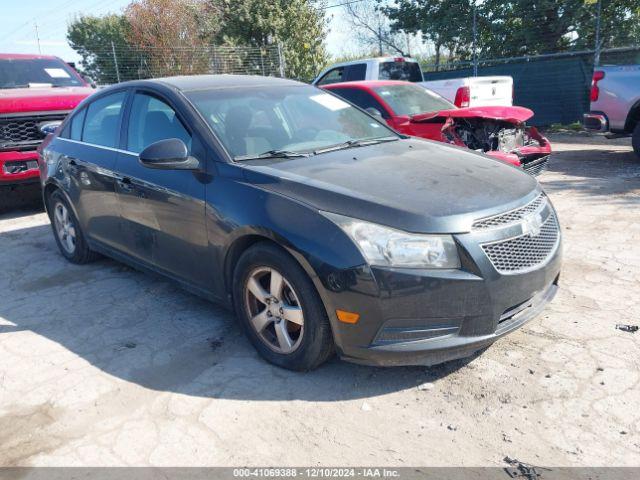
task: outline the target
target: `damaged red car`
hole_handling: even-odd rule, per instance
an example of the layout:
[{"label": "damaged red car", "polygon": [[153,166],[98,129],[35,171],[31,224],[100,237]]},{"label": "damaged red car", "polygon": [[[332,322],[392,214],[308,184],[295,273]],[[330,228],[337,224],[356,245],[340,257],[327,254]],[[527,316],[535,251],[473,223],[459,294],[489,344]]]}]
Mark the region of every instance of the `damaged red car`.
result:
[{"label": "damaged red car", "polygon": [[459,108],[437,94],[421,86],[407,82],[397,81],[359,81],[333,84],[323,87],[373,115],[380,116],[394,129],[405,134],[448,143],[475,150],[522,168],[532,175],[538,175],[545,167],[551,148],[549,141],[534,127],[526,125],[526,121],[534,115],[528,108],[513,106],[495,106]]}]

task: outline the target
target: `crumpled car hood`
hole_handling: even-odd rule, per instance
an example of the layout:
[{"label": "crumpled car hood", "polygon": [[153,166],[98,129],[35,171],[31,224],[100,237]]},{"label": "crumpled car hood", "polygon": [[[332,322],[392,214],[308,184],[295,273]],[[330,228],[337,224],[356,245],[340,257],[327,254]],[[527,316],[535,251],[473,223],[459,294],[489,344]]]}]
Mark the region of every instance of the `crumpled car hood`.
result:
[{"label": "crumpled car hood", "polygon": [[413,115],[410,120],[413,122],[428,122],[453,118],[480,118],[504,121],[515,123],[520,123],[524,122],[533,116],[533,111],[525,107],[513,106],[486,106],[484,107],[474,107],[444,110]]}]

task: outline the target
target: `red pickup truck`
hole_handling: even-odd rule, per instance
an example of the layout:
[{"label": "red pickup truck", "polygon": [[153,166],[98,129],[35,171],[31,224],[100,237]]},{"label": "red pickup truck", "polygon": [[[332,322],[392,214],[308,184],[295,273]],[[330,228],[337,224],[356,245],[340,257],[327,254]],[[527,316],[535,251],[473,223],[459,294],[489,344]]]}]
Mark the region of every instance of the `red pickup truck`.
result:
[{"label": "red pickup truck", "polygon": [[71,110],[94,91],[84,79],[72,68],[60,59],[52,56],[13,54],[0,54],[0,186],[38,181],[39,174],[36,149],[48,133],[52,133]]}]

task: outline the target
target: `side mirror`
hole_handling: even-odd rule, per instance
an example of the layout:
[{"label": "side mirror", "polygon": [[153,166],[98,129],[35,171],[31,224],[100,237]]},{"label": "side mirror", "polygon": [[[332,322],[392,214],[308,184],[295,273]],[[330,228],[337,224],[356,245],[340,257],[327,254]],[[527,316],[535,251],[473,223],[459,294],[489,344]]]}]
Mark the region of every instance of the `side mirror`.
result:
[{"label": "side mirror", "polygon": [[377,108],[373,107],[369,107],[365,109],[366,112],[375,117],[382,118],[382,114]]},{"label": "side mirror", "polygon": [[174,170],[195,170],[199,169],[200,165],[198,160],[188,154],[188,148],[182,140],[173,138],[158,141],[146,147],[139,155],[139,160],[142,165],[148,168]]}]

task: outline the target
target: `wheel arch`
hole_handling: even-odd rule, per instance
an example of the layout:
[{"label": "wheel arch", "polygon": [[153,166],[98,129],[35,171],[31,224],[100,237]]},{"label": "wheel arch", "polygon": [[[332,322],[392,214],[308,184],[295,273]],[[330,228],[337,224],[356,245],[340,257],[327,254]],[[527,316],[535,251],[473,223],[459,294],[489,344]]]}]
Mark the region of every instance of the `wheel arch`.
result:
[{"label": "wheel arch", "polygon": [[[318,279],[316,272],[311,265],[301,253],[293,246],[273,232],[261,231],[251,231],[238,235],[232,242],[226,250],[224,262],[224,273],[225,291],[229,296],[232,291],[232,282],[234,269],[239,259],[243,253],[254,245],[261,242],[269,243],[283,251],[293,258],[303,269],[315,284]],[[316,291],[318,289],[316,284]]]},{"label": "wheel arch", "polygon": [[265,242],[275,246],[291,257],[303,269],[310,279],[323,305],[328,316],[333,338],[338,346],[341,340],[336,336],[335,324],[337,321],[335,314],[335,310],[331,301],[325,293],[322,282],[313,266],[302,253],[286,240],[279,237],[275,232],[259,230],[259,231],[252,230],[236,237],[229,246],[226,251],[223,270],[225,291],[229,304],[233,306],[232,290],[233,275],[235,267],[242,254],[254,245],[258,243]]},{"label": "wheel arch", "polygon": [[54,192],[57,191],[61,192],[77,219],[78,217],[77,212],[74,204],[67,193],[61,185],[54,181],[48,181],[43,188],[43,201],[46,210],[49,216],[51,216],[51,211],[49,201]]}]

